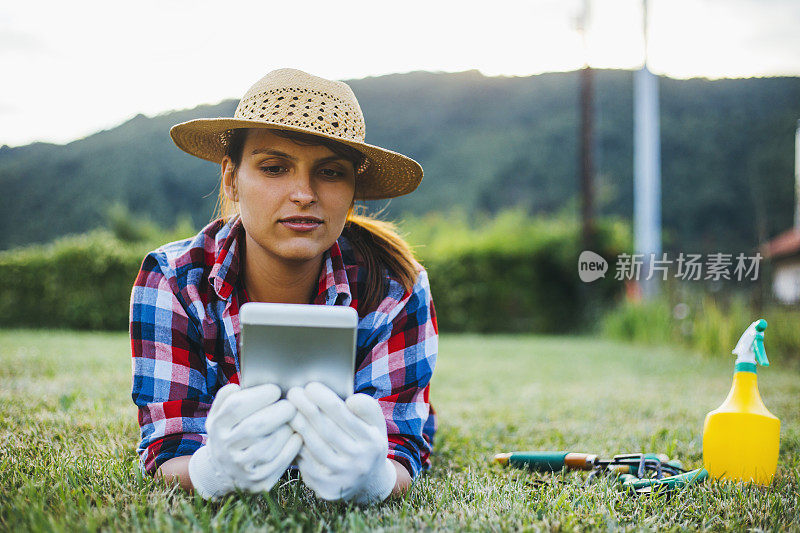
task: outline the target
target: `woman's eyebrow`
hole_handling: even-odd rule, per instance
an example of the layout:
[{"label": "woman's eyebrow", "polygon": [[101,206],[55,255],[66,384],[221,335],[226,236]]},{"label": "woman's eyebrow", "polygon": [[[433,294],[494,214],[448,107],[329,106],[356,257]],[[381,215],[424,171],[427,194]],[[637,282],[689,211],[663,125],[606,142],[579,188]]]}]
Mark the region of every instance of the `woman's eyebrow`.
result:
[{"label": "woman's eyebrow", "polygon": [[[262,154],[271,155],[288,159],[293,161],[297,161],[296,157],[281,151],[270,149],[254,149],[250,155],[255,155]],[[324,157],[316,160],[315,163],[322,163],[337,160],[347,160],[341,156],[335,155]]]}]

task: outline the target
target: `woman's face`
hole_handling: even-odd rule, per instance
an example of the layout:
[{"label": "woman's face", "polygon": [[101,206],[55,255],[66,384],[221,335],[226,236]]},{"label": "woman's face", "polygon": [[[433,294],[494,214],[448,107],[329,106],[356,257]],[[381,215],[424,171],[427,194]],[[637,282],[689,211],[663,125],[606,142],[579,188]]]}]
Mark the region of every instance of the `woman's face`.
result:
[{"label": "woman's face", "polygon": [[[342,232],[348,211],[353,203],[355,188],[355,172],[351,162],[323,146],[308,146],[280,137],[265,129],[249,130],[243,149],[241,163],[236,172],[232,172],[232,161],[226,156],[222,162],[223,181],[228,198],[238,199],[242,222],[250,242],[260,246],[266,253],[287,261],[308,261],[321,256],[336,240]],[[289,221],[288,217],[308,217],[308,221]]]}]

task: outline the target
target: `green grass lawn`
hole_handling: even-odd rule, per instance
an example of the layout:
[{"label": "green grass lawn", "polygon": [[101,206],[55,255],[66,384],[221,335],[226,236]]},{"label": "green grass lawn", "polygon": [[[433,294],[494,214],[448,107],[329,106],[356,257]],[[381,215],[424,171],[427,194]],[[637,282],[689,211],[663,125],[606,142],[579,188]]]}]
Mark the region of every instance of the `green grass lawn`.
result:
[{"label": "green grass lawn", "polygon": [[0,530],[210,530],[279,528],[320,530],[379,529],[399,531],[436,528],[481,530],[538,529],[745,529],[800,530],[800,370],[776,364],[759,372],[760,388],[766,405],[782,421],[781,452],[775,483],[769,487],[710,482],[675,494],[633,497],[604,481],[586,488],[581,473],[546,475],[504,469],[488,461],[495,452],[520,449],[585,451],[607,455],[625,452],[664,452],[693,469],[702,465],[701,434],[705,413],[721,404],[730,386],[734,357],[723,354],[711,360],[678,349],[645,347],[582,337],[442,335],[431,398],[441,420],[430,473],[422,475],[406,499],[366,509],[319,502],[295,480],[262,495],[238,494],[213,504],[138,475],[136,410],[130,399],[130,346],[126,334],[0,330]]}]

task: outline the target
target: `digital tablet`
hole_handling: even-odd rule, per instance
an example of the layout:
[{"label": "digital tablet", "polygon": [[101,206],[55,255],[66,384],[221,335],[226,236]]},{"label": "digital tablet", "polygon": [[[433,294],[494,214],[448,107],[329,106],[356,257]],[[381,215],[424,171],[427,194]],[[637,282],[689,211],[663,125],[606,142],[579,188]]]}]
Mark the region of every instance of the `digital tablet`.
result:
[{"label": "digital tablet", "polygon": [[353,395],[355,355],[358,317],[356,310],[348,306],[338,306],[249,302],[242,305],[240,312],[240,375],[242,388],[273,382],[281,388],[284,396],[291,387],[302,386],[316,380],[326,385],[343,398]]}]

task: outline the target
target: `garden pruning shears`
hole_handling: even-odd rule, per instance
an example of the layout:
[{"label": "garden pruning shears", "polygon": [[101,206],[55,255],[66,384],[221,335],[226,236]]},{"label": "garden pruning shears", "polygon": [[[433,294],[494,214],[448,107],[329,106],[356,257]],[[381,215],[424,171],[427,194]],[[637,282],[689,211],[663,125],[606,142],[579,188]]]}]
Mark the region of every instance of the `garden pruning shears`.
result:
[{"label": "garden pruning shears", "polygon": [[623,488],[631,490],[638,494],[648,493],[658,489],[675,489],[703,481],[709,475],[703,468],[686,472],[679,460],[671,460],[663,454],[647,454],[641,453],[616,455],[610,459],[601,459],[598,455],[592,454],[561,451],[526,451],[520,452],[501,453],[494,456],[494,462],[501,464],[542,472],[559,472],[564,469],[590,471],[586,484],[591,483],[601,476],[614,475],[616,480],[622,484]]}]

